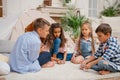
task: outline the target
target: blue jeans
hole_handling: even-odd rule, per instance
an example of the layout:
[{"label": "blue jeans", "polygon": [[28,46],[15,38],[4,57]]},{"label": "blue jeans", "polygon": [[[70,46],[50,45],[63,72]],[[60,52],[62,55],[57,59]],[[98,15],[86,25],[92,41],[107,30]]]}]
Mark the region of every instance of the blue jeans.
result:
[{"label": "blue jeans", "polygon": [[38,59],[40,66],[44,65],[45,64],[51,60],[51,56],[50,52],[42,51],[44,52],[41,52]]},{"label": "blue jeans", "polygon": [[[66,61],[70,61],[73,55],[74,54],[68,53],[67,52]],[[61,59],[62,61],[64,57],[64,54],[62,53],[58,53],[57,56],[57,58]]]},{"label": "blue jeans", "polygon": [[85,59],[87,56],[91,56],[93,54],[90,52],[85,52],[87,53],[82,53],[82,55]]},{"label": "blue jeans", "polygon": [[51,53],[54,54],[58,54],[58,51],[60,47],[61,41],[61,39],[60,38],[56,38],[53,43],[53,48],[51,49]]},{"label": "blue jeans", "polygon": [[93,69],[97,71],[106,70],[113,72],[119,72],[119,71],[115,69],[110,65],[109,66],[109,62],[108,64],[104,64],[104,62],[108,62],[104,60],[100,60],[98,63],[98,64],[95,65],[90,68]]},{"label": "blue jeans", "polygon": [[[59,52],[58,51],[60,47],[61,41],[61,39],[60,38],[56,38],[53,43],[53,48],[51,50],[52,55],[55,54],[58,56],[56,57],[62,60],[64,58],[64,54]],[[67,54],[66,60],[69,61],[71,60],[73,54]]]}]

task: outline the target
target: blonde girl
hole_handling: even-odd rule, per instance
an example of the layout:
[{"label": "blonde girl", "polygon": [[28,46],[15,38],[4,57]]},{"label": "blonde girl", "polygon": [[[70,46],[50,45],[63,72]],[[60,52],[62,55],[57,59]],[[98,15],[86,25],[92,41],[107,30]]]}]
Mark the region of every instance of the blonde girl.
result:
[{"label": "blonde girl", "polygon": [[94,54],[95,50],[94,46],[94,42],[92,30],[91,24],[87,21],[86,21],[82,24],[80,36],[76,46],[76,51],[75,49],[76,54],[73,54],[72,59],[71,57],[71,62],[77,64],[81,63],[83,60],[89,57],[93,54]]}]

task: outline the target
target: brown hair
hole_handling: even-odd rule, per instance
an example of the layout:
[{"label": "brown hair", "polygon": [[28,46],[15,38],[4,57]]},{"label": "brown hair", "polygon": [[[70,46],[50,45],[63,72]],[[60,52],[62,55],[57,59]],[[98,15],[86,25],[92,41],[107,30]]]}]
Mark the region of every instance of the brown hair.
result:
[{"label": "brown hair", "polygon": [[49,47],[53,46],[53,41],[55,38],[53,32],[55,28],[60,28],[61,29],[61,33],[59,39],[60,37],[61,41],[60,47],[64,47],[66,42],[66,38],[65,38],[63,29],[60,23],[55,23],[51,24],[51,26],[49,30],[49,35],[47,37],[46,42],[48,43],[46,43]]},{"label": "brown hair", "polygon": [[[95,52],[94,41],[93,34],[92,30],[91,23],[87,21],[86,21],[82,24],[81,28],[82,27],[86,24],[90,25],[88,28],[90,29],[91,33],[89,34],[92,39],[91,45],[92,47],[92,54],[96,53]],[[77,53],[78,51],[81,55],[82,54],[80,50],[81,39],[83,36],[82,32],[81,30],[80,36],[78,40],[78,48]]]},{"label": "brown hair", "polygon": [[109,24],[105,23],[103,23],[99,25],[95,31],[97,34],[97,32],[101,32],[105,35],[108,33],[110,33],[110,36],[112,34],[112,30]]},{"label": "brown hair", "polygon": [[34,26],[34,30],[37,31],[38,28],[44,28],[45,24],[46,25],[50,26],[50,23],[46,20],[42,18],[39,18],[35,20],[33,26]]}]

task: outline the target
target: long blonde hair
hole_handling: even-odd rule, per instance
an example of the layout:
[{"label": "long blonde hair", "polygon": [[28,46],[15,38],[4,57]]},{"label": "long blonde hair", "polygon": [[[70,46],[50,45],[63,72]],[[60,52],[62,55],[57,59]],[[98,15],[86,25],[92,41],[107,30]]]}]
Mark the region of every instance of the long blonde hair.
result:
[{"label": "long blonde hair", "polygon": [[[91,44],[92,48],[92,54],[96,53],[95,52],[94,42],[93,33],[92,29],[91,24],[89,21],[85,21],[82,25],[81,27],[82,27],[86,24],[87,24],[91,25],[87,27],[91,30],[89,31],[91,31],[90,36],[92,40]],[[81,54],[82,54],[80,50],[81,48],[80,49],[81,40],[82,36],[83,37],[82,31],[81,31],[78,41],[77,47],[78,46],[77,52]]]}]

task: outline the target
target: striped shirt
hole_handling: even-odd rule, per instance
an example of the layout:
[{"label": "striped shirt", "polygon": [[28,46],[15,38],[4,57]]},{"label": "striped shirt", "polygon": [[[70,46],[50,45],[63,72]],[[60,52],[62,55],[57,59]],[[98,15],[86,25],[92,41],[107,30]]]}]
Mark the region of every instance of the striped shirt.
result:
[{"label": "striped shirt", "polygon": [[105,60],[106,60],[110,63],[108,64],[111,65],[114,69],[119,70],[120,70],[120,47],[117,43],[117,42],[116,38],[110,37],[105,43],[101,43],[99,46],[98,50],[97,51],[94,55],[96,58],[101,57]]}]

